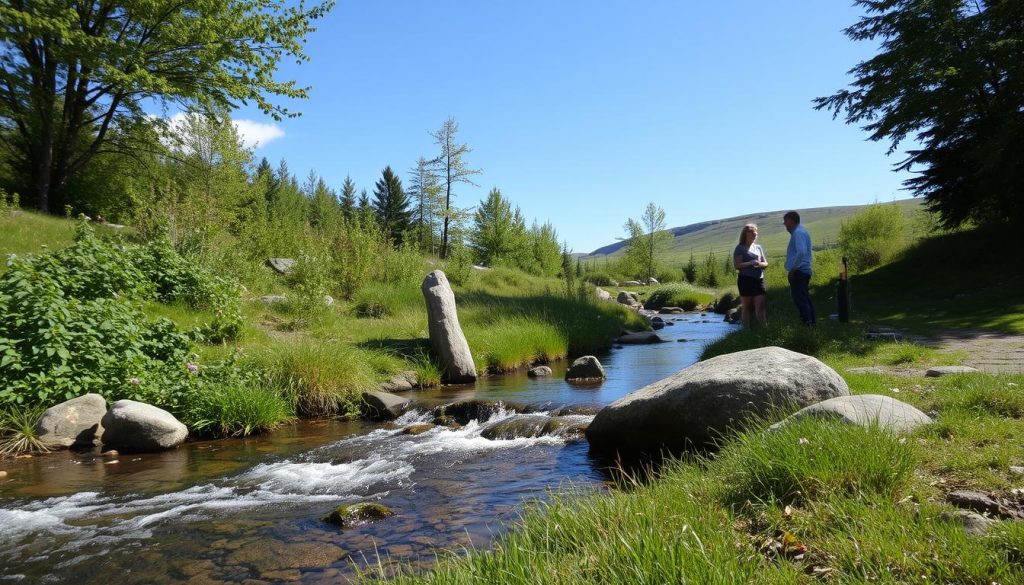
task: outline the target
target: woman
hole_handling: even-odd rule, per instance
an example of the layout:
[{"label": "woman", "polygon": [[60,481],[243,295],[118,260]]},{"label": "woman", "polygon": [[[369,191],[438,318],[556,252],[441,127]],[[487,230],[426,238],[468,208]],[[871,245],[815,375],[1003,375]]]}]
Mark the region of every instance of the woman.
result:
[{"label": "woman", "polygon": [[734,266],[739,272],[737,284],[741,300],[741,319],[744,328],[749,328],[751,323],[751,312],[755,314],[757,320],[762,326],[767,324],[765,305],[765,297],[764,270],[768,265],[767,259],[761,246],[754,243],[758,234],[756,224],[746,224],[741,231],[738,244],[734,251]]}]

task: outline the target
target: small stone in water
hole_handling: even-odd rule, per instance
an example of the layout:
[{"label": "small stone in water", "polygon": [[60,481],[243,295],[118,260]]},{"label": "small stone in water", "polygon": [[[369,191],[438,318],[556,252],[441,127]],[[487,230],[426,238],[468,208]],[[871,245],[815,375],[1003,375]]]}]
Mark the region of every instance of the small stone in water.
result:
[{"label": "small stone in water", "polygon": [[0,478],[4,478],[8,475],[7,471],[0,470]]},{"label": "small stone in water", "polygon": [[102,453],[103,456],[107,458],[115,458],[119,456],[119,452],[116,450],[112,449],[106,451]]},{"label": "small stone in water", "polygon": [[368,502],[359,503],[341,506],[327,515],[322,517],[321,520],[341,527],[347,527],[394,516],[395,514],[391,509],[379,504]]},{"label": "small stone in water", "polygon": [[115,459],[105,462],[106,465],[116,464],[120,462],[118,461],[120,460]]}]

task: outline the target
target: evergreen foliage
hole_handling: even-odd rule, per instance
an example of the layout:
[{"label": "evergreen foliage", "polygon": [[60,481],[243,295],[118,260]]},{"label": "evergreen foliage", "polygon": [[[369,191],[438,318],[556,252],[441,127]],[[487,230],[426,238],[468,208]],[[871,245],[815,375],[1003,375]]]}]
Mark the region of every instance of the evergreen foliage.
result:
[{"label": "evergreen foliage", "polygon": [[855,0],[868,13],[844,32],[852,39],[880,44],[879,54],[858,64],[849,72],[856,77],[850,88],[816,100],[816,108],[830,110],[850,124],[861,124],[874,141],[888,140],[893,153],[906,138],[921,144],[920,148],[906,150],[906,158],[895,165],[897,170],[914,170],[915,175],[903,183],[916,195],[923,196],[932,210],[939,212],[945,227],[956,227],[966,221],[985,222],[1013,221],[1024,225],[1024,4],[1018,0],[971,1],[967,0]]},{"label": "evergreen foliage", "polygon": [[400,179],[396,176],[389,165],[382,172],[382,177],[376,182],[372,206],[377,222],[390,240],[397,244],[401,244],[412,223],[412,213],[410,209],[410,202],[404,191]]},{"label": "evergreen foliage", "polygon": [[523,267],[528,266],[530,251],[528,244],[525,222],[518,207],[513,210],[510,202],[503,196],[497,187],[491,189],[486,199],[481,202],[474,215],[474,228],[470,235],[469,246],[473,252],[475,261],[486,266],[497,266],[502,265]]},{"label": "evergreen foliage", "polygon": [[464,156],[473,150],[466,144],[457,144],[458,123],[450,116],[437,131],[430,133],[441,151],[437,157],[430,162],[432,170],[436,173],[444,192],[444,198],[441,252],[441,258],[447,258],[451,236],[450,229],[454,219],[452,203],[454,185],[461,183],[477,186],[471,179],[472,176],[480,173],[480,169],[473,169],[467,166]]}]

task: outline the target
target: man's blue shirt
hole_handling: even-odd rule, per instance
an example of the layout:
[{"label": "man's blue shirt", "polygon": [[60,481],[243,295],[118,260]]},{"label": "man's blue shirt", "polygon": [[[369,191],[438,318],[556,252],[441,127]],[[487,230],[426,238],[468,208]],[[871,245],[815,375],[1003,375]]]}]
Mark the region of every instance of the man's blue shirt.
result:
[{"label": "man's blue shirt", "polygon": [[785,267],[787,271],[796,270],[803,272],[809,275],[812,274],[812,251],[810,235],[802,225],[798,224],[792,232],[788,245]]}]

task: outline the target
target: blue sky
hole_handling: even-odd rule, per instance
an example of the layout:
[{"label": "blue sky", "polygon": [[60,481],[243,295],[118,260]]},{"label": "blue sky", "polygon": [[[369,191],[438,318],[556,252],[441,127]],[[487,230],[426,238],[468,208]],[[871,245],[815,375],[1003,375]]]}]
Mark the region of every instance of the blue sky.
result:
[{"label": "blue sky", "polygon": [[246,135],[264,137],[254,153],[275,163],[283,157],[301,179],[313,168],[336,188],[348,174],[369,193],[386,164],[400,172],[404,182],[418,157],[437,154],[430,134],[450,115],[459,122],[461,141],[470,144],[469,165],[482,169],[478,187],[459,186],[456,203],[464,207],[475,205],[496,185],[531,220],[550,221],[575,252],[586,252],[622,237],[625,219],[639,216],[651,200],[665,209],[669,227],[758,211],[886,201],[907,196],[899,187],[905,176],[890,171],[900,154],[886,157],[886,144],[867,142],[865,133],[811,107],[812,98],[829,94],[850,82],[846,70],[873,53],[873,45],[849,41],[840,32],[861,15],[844,1],[637,2],[538,0],[507,2],[376,0],[369,2],[340,2],[308,40],[309,64],[284,64],[279,75],[313,87],[309,100],[286,103],[303,116],[276,123],[245,107],[235,116],[251,125]]}]

